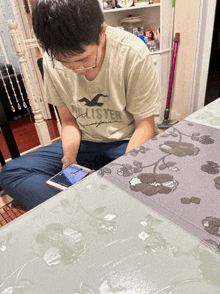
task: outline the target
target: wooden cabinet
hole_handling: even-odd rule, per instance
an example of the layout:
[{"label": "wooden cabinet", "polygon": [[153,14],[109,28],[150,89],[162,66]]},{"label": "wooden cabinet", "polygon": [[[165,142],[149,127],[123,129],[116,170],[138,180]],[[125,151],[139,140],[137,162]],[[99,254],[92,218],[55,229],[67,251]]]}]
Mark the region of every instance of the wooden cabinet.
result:
[{"label": "wooden cabinet", "polygon": [[147,2],[137,3],[133,6],[125,8],[103,9],[103,4],[102,0],[99,0],[103,11],[106,23],[112,26],[121,26],[121,19],[128,17],[129,15],[136,16],[145,16],[145,26],[149,26],[160,27],[160,47],[158,51],[151,52],[156,68],[159,78],[163,100],[163,103],[161,109],[156,118],[156,122],[159,123],[163,117],[163,113],[166,105],[166,101],[168,89],[170,69],[171,58],[172,54],[172,35],[173,15],[172,0],[163,0],[159,3],[151,4],[147,4]]}]

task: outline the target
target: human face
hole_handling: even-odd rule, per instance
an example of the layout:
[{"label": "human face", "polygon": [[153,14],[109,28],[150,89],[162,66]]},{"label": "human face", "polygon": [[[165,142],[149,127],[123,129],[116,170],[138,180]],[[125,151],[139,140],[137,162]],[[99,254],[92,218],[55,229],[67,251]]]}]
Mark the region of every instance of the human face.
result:
[{"label": "human face", "polygon": [[[76,73],[82,75],[84,75],[89,71],[97,67],[98,59],[98,50],[99,46],[95,45],[90,45],[85,48],[85,52],[81,53],[83,54],[78,54],[74,56],[70,56],[66,58],[61,57],[55,59],[57,60],[63,64],[66,67],[73,70]],[[93,49],[95,48],[96,50]]]}]

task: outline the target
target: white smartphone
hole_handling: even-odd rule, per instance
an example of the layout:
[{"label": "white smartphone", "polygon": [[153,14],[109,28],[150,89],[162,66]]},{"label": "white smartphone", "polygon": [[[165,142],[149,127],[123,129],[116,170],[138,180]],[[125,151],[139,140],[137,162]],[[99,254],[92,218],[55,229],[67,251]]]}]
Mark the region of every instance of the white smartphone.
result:
[{"label": "white smartphone", "polygon": [[65,190],[83,178],[88,175],[91,170],[88,168],[75,164],[70,164],[70,165],[54,176],[47,181],[46,182],[47,185],[51,187],[55,188],[61,191]]}]

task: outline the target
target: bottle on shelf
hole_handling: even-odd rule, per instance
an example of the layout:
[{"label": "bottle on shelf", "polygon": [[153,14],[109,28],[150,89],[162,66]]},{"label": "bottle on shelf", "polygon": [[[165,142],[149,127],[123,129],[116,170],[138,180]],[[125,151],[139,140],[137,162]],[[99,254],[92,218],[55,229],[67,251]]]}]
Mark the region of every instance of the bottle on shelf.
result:
[{"label": "bottle on shelf", "polygon": [[103,0],[103,9],[105,10],[112,9],[116,7],[116,0]]}]

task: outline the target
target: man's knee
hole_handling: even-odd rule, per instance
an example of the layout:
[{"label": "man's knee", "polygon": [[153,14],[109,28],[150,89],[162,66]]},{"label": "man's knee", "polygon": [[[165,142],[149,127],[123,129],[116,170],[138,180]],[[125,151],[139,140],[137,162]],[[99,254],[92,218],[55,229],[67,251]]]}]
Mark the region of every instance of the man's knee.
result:
[{"label": "man's knee", "polygon": [[19,167],[19,166],[16,162],[15,163],[16,159],[13,159],[13,160],[9,162],[3,166],[1,171],[0,174],[0,186],[2,186],[6,185],[15,179],[15,176]]}]

